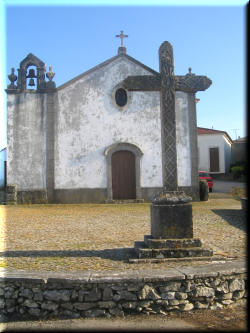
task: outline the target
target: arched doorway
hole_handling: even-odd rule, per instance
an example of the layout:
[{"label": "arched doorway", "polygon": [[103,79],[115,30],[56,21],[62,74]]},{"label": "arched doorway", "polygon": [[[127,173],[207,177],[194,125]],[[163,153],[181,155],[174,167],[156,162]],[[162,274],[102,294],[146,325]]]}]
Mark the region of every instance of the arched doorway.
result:
[{"label": "arched doorway", "polygon": [[136,199],[136,183],[135,160],[135,156],[131,151],[122,150],[113,153],[111,158],[112,168],[112,184],[113,200],[117,200]]},{"label": "arched doorway", "polygon": [[[113,173],[117,174],[118,180],[119,183],[119,174],[123,169],[127,162],[128,165],[123,172],[124,175],[130,170],[131,173],[124,177],[122,177],[124,182],[125,180],[132,179],[129,181],[131,185],[134,178],[133,192],[128,190],[129,196],[133,196],[129,199],[142,199],[141,184],[141,165],[140,167],[141,158],[143,154],[140,148],[133,144],[125,142],[120,142],[113,144],[105,149],[104,154],[106,156],[107,166],[107,201],[111,201],[115,199],[122,194],[117,193],[119,192],[114,193],[113,184],[116,180],[113,181]],[[119,169],[116,171],[112,170],[117,167]],[[132,170],[134,170],[134,177],[132,174]],[[112,167],[113,162],[116,166]],[[121,152],[125,152],[124,154]]]}]

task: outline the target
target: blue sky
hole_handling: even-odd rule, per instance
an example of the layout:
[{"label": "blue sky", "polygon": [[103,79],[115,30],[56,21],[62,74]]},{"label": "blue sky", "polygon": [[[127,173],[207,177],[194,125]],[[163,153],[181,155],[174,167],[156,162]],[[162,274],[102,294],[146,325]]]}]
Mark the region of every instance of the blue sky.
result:
[{"label": "blue sky", "polygon": [[[232,138],[246,135],[245,75],[246,65],[245,53],[246,43],[246,1],[171,1],[177,5],[173,6],[169,0],[115,1],[116,5],[112,5],[112,1],[105,0],[39,1],[33,0],[29,1],[1,0],[1,36],[2,46],[5,51],[2,55],[0,76],[2,81],[0,86],[2,92],[10,82],[7,77],[13,67],[17,70],[21,61],[31,52],[47,64],[47,69],[50,65],[56,74],[54,80],[58,86],[115,55],[120,44],[120,40],[114,36],[122,30],[129,36],[124,41],[128,54],[153,69],[159,71],[158,50],[162,42],[166,40],[173,45],[176,75],[186,75],[189,66],[195,74],[208,76],[213,82],[212,86],[204,92],[198,92],[195,96],[201,100],[197,105],[197,126],[227,131]],[[1,92],[0,137],[0,147],[5,144],[6,94]]]}]

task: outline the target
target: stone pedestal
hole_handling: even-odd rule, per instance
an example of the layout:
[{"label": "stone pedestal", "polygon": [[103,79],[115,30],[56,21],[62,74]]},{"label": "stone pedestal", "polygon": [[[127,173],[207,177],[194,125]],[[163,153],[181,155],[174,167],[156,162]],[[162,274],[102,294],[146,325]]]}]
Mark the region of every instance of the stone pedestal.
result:
[{"label": "stone pedestal", "polygon": [[13,205],[17,204],[17,185],[13,184],[9,185],[7,185],[6,190],[6,204],[9,205]]},{"label": "stone pedestal", "polygon": [[162,238],[170,239],[183,238],[193,238],[192,206],[189,202],[185,204],[161,204],[151,204],[151,233],[152,237],[157,239]]},{"label": "stone pedestal", "polygon": [[151,235],[144,235],[144,242],[135,242],[135,250],[139,260],[151,260],[155,263],[158,258],[159,262],[176,259],[188,259],[192,258],[199,259],[205,259],[210,258],[213,254],[213,250],[203,248],[201,240],[193,238],[192,205],[190,204],[191,198],[181,191],[163,191],[152,200],[151,209]]}]

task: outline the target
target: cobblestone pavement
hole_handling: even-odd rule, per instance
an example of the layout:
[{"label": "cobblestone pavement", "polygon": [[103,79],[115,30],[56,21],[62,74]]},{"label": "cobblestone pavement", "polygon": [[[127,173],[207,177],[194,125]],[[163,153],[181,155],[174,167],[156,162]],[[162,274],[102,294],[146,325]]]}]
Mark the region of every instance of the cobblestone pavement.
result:
[{"label": "cobblestone pavement", "polygon": [[[142,204],[122,204],[118,205],[110,204],[96,205],[92,204],[66,205],[34,205],[0,206],[0,267],[29,270],[61,271],[68,270],[72,271],[83,270],[113,270],[136,269],[167,267],[174,267],[176,263],[129,264],[128,259],[134,256],[134,241],[142,241],[145,234],[150,234],[150,203]],[[192,203],[193,213],[194,237],[200,238],[203,242],[205,247],[213,249],[214,253],[226,257],[241,258],[246,256],[246,218],[241,206],[241,202],[233,198],[231,194],[210,193],[208,201]],[[188,265],[184,260],[180,265]]]},{"label": "cobblestone pavement", "polygon": [[216,193],[230,193],[232,192],[232,188],[236,187],[237,188],[246,188],[246,183],[233,181],[215,180],[213,180],[213,192]]}]

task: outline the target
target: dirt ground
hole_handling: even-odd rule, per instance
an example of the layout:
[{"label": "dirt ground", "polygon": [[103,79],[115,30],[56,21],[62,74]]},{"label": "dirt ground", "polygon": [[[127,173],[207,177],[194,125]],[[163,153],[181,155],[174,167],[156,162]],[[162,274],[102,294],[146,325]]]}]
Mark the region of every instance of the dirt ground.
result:
[{"label": "dirt ground", "polygon": [[238,306],[228,307],[223,309],[217,310],[197,310],[192,312],[182,313],[176,313],[172,315],[184,320],[188,323],[190,323],[202,330],[207,330],[211,331],[215,330],[224,331],[248,331],[247,310],[246,306],[240,305],[242,306]]},{"label": "dirt ground", "polygon": [[109,318],[97,318],[57,320],[21,321],[6,323],[0,323],[0,331],[101,331],[139,331],[143,332],[152,331],[223,331],[229,332],[238,331],[246,332],[248,331],[246,306],[241,305],[228,307],[227,309],[213,310],[198,310],[186,312],[174,312],[170,313],[165,316],[159,315],[146,315]]}]

